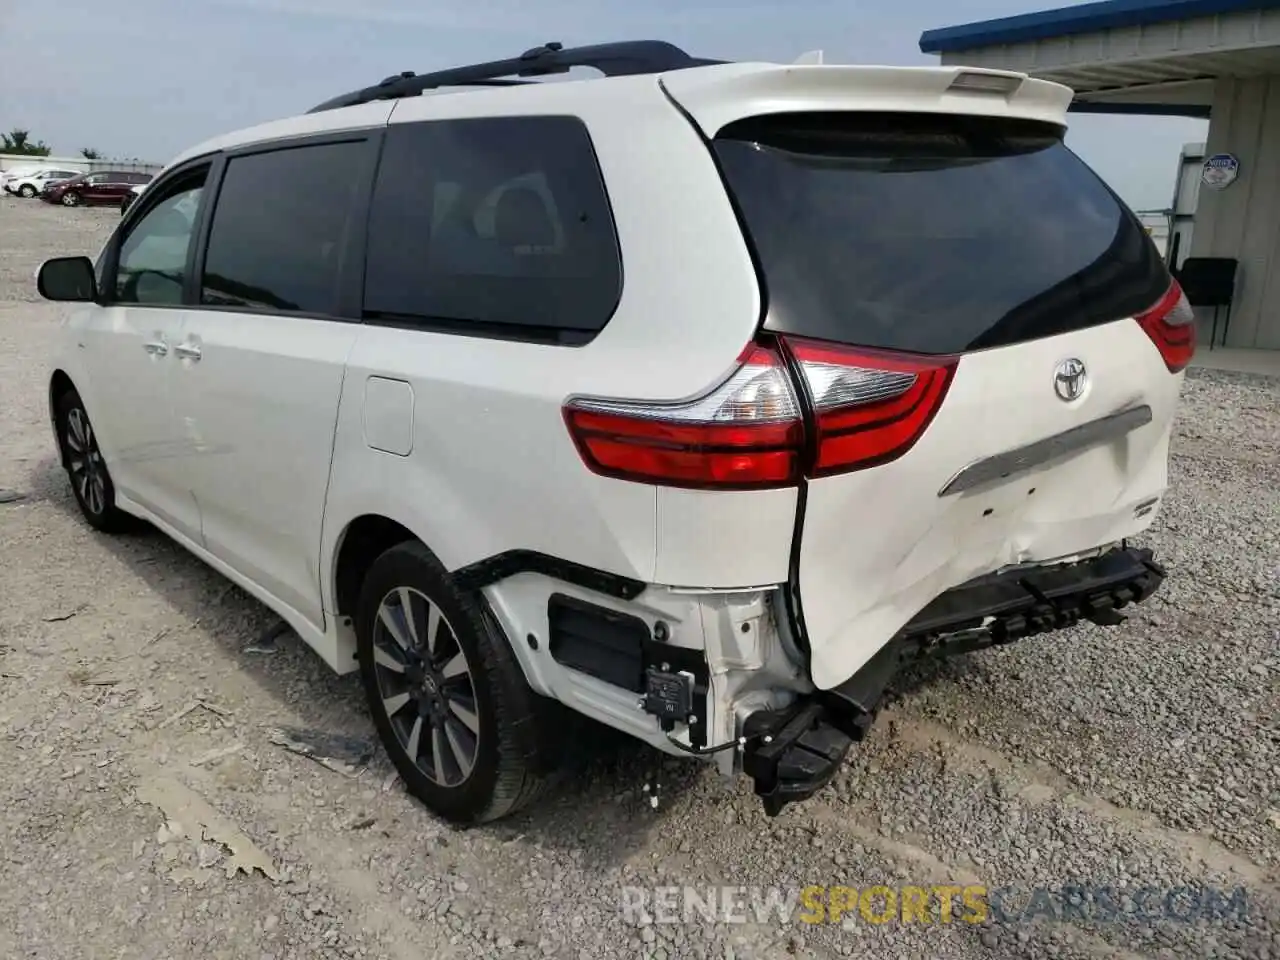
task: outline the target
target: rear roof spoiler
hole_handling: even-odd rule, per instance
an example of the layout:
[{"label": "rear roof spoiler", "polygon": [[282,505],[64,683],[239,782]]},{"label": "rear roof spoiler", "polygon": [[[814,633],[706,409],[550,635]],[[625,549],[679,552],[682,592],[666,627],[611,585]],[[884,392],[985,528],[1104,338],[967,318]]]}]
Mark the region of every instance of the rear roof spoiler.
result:
[{"label": "rear roof spoiler", "polygon": [[663,74],[660,81],[669,96],[691,115],[706,137],[712,137],[727,124],[748,117],[779,113],[854,110],[873,112],[917,112],[967,114],[1034,120],[1065,127],[1067,109],[1074,95],[1070,88],[1015,72],[961,67],[900,67],[800,64],[788,65],[735,63]]}]

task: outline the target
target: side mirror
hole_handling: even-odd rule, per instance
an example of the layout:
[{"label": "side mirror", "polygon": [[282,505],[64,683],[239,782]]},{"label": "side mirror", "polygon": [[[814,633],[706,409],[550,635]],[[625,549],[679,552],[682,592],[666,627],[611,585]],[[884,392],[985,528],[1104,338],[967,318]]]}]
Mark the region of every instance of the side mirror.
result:
[{"label": "side mirror", "polygon": [[50,301],[67,302],[93,302],[96,298],[96,282],[93,262],[86,256],[56,258],[44,261],[37,274],[37,290],[42,297]]}]

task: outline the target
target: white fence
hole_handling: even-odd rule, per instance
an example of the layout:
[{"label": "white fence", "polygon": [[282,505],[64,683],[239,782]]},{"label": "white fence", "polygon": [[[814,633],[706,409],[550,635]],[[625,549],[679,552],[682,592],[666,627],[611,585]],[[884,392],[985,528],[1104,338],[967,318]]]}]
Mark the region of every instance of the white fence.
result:
[{"label": "white fence", "polygon": [[0,172],[14,167],[39,165],[46,167],[88,173],[99,171],[137,172],[155,174],[162,170],[163,164],[134,160],[88,160],[82,157],[37,157],[0,153]]}]

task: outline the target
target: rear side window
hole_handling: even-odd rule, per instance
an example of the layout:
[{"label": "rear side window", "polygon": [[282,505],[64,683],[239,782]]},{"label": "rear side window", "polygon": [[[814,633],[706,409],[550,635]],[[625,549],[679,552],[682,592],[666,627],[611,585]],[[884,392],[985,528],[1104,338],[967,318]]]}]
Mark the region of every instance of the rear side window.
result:
[{"label": "rear side window", "polygon": [[302,312],[330,315],[337,314],[342,260],[354,222],[361,188],[368,185],[364,175],[367,145],[363,140],[302,146],[234,157],[227,162],[213,212],[202,279],[201,302],[207,305]]},{"label": "rear side window", "polygon": [[477,334],[570,343],[587,341],[609,321],[620,296],[621,272],[616,236],[605,190],[587,130],[579,119],[567,117],[474,118],[390,126],[387,134],[372,204],[368,238],[364,309],[368,320]]},{"label": "rear side window", "polygon": [[1007,345],[1115,320],[1148,309],[1168,289],[1169,278],[1159,254],[1134,216],[1084,163],[1065,147],[1059,127],[987,118],[843,113],[785,115],[740,121],[723,130],[712,144],[758,257],[769,303],[765,329],[857,345],[932,354],[943,354]]}]

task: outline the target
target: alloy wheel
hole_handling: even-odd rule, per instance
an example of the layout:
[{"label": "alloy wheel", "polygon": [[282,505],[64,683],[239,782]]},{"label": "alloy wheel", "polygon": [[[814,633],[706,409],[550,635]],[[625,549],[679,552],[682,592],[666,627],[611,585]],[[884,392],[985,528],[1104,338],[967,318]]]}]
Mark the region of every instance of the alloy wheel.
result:
[{"label": "alloy wheel", "polygon": [[82,408],[76,407],[68,412],[64,434],[68,455],[68,464],[73,485],[81,501],[92,514],[101,515],[106,508],[106,468],[91,425]]},{"label": "alloy wheel", "polygon": [[436,604],[414,588],[401,587],[389,592],[379,606],[372,641],[376,680],[383,708],[399,742],[413,763],[429,780],[443,787],[456,787],[468,780],[475,766],[479,748],[480,730],[474,682],[467,659],[453,629]]}]

